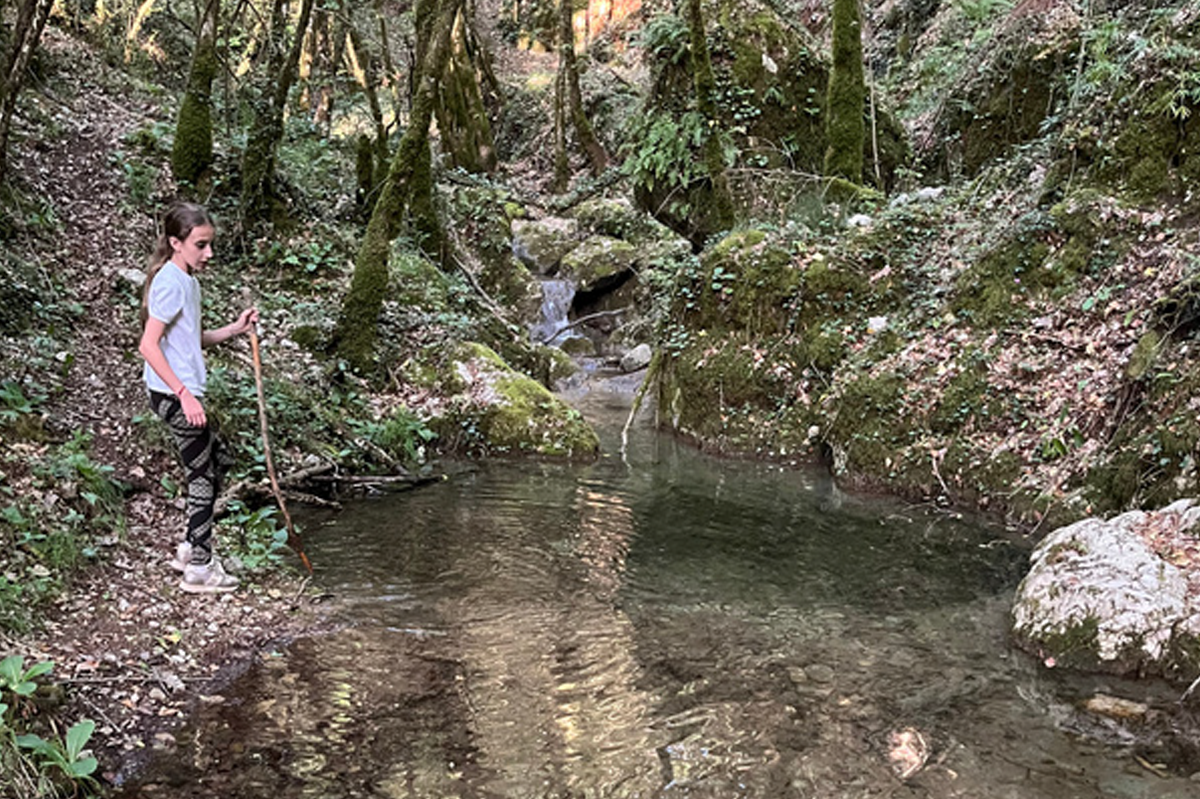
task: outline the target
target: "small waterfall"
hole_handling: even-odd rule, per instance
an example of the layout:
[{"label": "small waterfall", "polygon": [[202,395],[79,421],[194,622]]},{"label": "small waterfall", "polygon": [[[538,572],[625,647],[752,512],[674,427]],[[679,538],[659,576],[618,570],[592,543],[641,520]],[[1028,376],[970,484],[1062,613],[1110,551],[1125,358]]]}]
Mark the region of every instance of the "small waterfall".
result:
[{"label": "small waterfall", "polygon": [[555,279],[542,281],[542,300],[539,321],[530,327],[531,340],[536,343],[544,343],[561,344],[564,338],[579,335],[571,331],[561,336],[555,335],[569,324],[568,316],[575,293],[576,287],[570,280]]}]

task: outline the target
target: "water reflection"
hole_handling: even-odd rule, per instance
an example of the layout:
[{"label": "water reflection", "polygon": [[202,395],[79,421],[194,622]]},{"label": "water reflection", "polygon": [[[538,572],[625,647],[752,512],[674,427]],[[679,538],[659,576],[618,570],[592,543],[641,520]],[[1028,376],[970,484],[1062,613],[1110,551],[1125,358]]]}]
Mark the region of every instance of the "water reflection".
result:
[{"label": "water reflection", "polygon": [[[643,436],[627,461],[608,457],[593,465],[496,465],[422,491],[359,504],[334,518],[309,520],[307,543],[324,586],[337,596],[348,626],[261,659],[221,703],[206,704],[175,750],[157,759],[124,796],[349,797],[855,797],[881,795],[1008,797],[1188,796],[1195,784],[1141,773],[1120,740],[1097,734],[1073,703],[1100,683],[1048,673],[1007,649],[1008,594],[1024,568],[1024,552],[978,526],[850,497],[830,504],[832,488],[823,475],[711,460],[665,439]],[[905,784],[898,781],[888,761],[889,734],[905,726],[919,730],[931,746],[926,766]],[[1106,685],[1146,695],[1151,685]]]}]

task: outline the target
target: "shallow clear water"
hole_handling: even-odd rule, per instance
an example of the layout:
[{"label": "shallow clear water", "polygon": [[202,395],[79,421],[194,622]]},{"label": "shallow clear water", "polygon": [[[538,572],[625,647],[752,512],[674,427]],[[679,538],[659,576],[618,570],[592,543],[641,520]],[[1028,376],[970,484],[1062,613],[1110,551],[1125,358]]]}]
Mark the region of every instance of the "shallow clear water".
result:
[{"label": "shallow clear water", "polygon": [[[626,461],[612,454],[591,465],[495,464],[417,491],[360,501],[336,516],[307,518],[306,547],[346,626],[266,655],[228,689],[223,703],[202,705],[192,726],[180,732],[178,749],[154,758],[124,796],[321,797],[1180,797],[1200,794],[1179,761],[1165,779],[1138,764],[1135,753],[1154,763],[1173,756],[1138,744],[1138,731],[1076,710],[1076,701],[1100,690],[1143,701],[1165,702],[1163,686],[1066,676],[1008,648],[1007,607],[1027,554],[1001,531],[889,502],[844,496],[821,473],[712,459],[642,428]],[[902,783],[888,757],[904,729],[929,752],[923,768]],[[593,395],[587,412],[603,421],[621,401]]]}]

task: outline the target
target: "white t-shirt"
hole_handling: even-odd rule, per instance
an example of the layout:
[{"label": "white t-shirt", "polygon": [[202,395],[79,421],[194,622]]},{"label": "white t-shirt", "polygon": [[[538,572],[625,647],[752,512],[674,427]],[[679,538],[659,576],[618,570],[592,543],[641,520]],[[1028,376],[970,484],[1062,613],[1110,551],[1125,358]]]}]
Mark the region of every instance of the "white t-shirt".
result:
[{"label": "white t-shirt", "polygon": [[[203,397],[206,384],[206,369],[201,349],[201,295],[199,281],[169,261],[159,269],[152,282],[148,299],[148,315],[166,324],[165,332],[159,343],[167,362],[186,388],[196,397]],[[144,368],[144,379],[149,390],[170,394],[171,390],[147,362]]]}]

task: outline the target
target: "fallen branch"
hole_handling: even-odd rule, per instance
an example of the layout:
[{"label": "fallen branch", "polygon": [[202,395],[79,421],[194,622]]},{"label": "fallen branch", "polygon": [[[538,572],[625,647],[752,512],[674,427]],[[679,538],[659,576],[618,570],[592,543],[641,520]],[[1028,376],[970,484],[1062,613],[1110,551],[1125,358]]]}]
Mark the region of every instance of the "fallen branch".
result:
[{"label": "fallen branch", "polygon": [[629,309],[622,308],[618,309],[593,313],[580,318],[556,331],[553,335],[540,343],[548,344],[557,338],[563,333],[593,320],[619,315],[626,312]]}]

